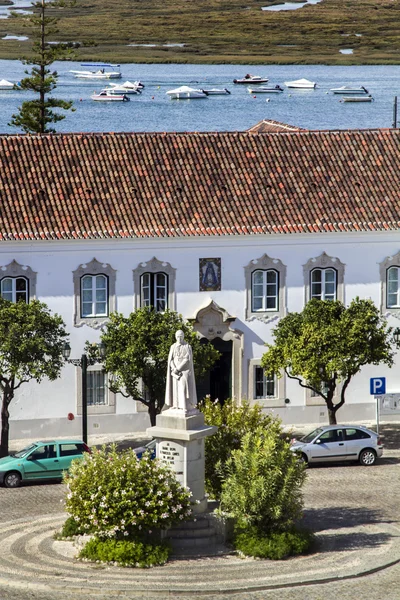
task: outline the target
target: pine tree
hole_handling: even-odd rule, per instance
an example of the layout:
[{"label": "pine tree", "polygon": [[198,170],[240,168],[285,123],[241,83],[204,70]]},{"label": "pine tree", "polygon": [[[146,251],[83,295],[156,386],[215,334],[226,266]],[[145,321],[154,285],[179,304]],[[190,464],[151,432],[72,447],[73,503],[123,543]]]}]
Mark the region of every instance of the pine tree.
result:
[{"label": "pine tree", "polygon": [[66,110],[73,109],[73,102],[55,98],[48,95],[57,87],[58,72],[49,70],[50,65],[56,60],[72,58],[72,50],[68,44],[49,44],[49,37],[58,32],[56,25],[58,18],[48,16],[48,11],[53,7],[61,7],[66,5],[62,1],[50,2],[43,0],[37,2],[33,3],[34,13],[28,16],[15,16],[24,21],[24,26],[30,29],[33,40],[32,50],[33,58],[21,58],[23,64],[32,65],[31,71],[24,71],[29,76],[21,79],[20,86],[23,90],[29,90],[34,92],[39,96],[35,99],[24,101],[19,109],[19,113],[12,115],[12,119],[9,125],[21,128],[26,133],[55,133],[55,129],[47,126],[51,123],[55,123],[64,119],[65,115],[53,111],[54,107]]}]

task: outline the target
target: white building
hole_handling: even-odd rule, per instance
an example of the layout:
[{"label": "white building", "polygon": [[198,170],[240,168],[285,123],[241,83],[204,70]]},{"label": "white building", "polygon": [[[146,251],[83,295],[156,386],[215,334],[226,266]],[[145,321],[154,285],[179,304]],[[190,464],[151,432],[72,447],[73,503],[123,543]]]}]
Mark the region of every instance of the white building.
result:
[{"label": "white building", "polygon": [[[39,136],[5,136],[0,139],[0,200],[0,287],[4,298],[38,298],[63,317],[69,332],[73,357],[80,358],[86,341],[98,342],[101,327],[114,309],[128,315],[134,308],[149,303],[174,309],[193,321],[199,334],[214,343],[222,353],[219,363],[199,391],[220,398],[249,398],[278,413],[285,423],[328,422],[324,401],[287,378],[267,381],[259,367],[265,343],[272,341],[271,331],[278,319],[289,311],[301,311],[309,297],[336,298],[348,303],[357,296],[372,299],[395,327],[400,316],[400,177],[399,173],[400,133],[396,130],[321,132],[189,134],[78,134]],[[24,385],[10,406],[12,439],[77,435],[81,429],[81,369],[67,364],[59,381]],[[100,365],[88,368],[89,434],[142,431],[148,426],[146,409],[134,401],[109,392]],[[400,392],[399,366],[389,369],[383,366],[366,368],[349,384],[346,403],[337,415],[341,422],[375,418],[375,403],[369,392],[369,377],[386,376],[389,392]]]}]

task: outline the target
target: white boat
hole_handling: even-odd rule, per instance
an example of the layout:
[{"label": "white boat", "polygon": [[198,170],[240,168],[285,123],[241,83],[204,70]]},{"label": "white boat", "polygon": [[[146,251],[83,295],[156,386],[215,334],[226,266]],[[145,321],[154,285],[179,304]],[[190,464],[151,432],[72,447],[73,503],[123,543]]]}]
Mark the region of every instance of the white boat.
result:
[{"label": "white boat", "polygon": [[285,90],[284,89],[278,85],[274,85],[276,86],[260,86],[256,88],[248,88],[249,93],[281,93]]},{"label": "white boat", "polygon": [[367,94],[369,93],[367,89],[363,86],[356,87],[348,86],[342,86],[338,88],[331,88],[333,89],[329,90],[335,94],[340,94],[344,95],[349,94]]},{"label": "white boat", "polygon": [[200,89],[192,88],[188,86],[182,86],[180,87],[166,92],[166,94],[170,96],[171,99],[194,99],[207,98],[207,94]]},{"label": "white boat", "polygon": [[290,88],[305,89],[315,89],[317,86],[317,84],[304,78],[294,81],[284,82],[286,86],[286,87]]},{"label": "white boat", "polygon": [[342,100],[339,101],[341,102],[370,102],[374,101],[374,98],[370,95],[366,96],[344,96]]},{"label": "white boat", "polygon": [[126,81],[125,83],[121,84],[114,83],[110,83],[104,90],[108,91],[109,93],[116,94],[141,94],[142,90],[144,86],[140,87],[137,85],[141,82],[137,82],[131,83],[133,82]]},{"label": "white boat", "polygon": [[0,81],[0,90],[11,90],[16,89],[18,88],[18,84],[15,84],[4,79],[3,79],[1,80]]},{"label": "white boat", "polygon": [[208,89],[204,89],[200,90],[202,91],[207,95],[229,95],[232,93],[226,88],[221,88],[223,89],[217,88],[209,88]]},{"label": "white boat", "polygon": [[[97,70],[72,70],[69,72],[73,73],[76,78],[82,79],[99,80],[116,79],[120,79],[122,75],[120,71],[120,65],[117,65],[105,63],[82,63],[81,66],[92,67],[97,67]],[[111,68],[111,70],[106,70],[107,68]]]},{"label": "white boat", "polygon": [[125,102],[130,100],[130,98],[125,94],[112,94],[105,90],[102,90],[99,94],[95,93],[91,95],[91,99],[95,101],[121,101]]},{"label": "white boat", "polygon": [[235,79],[234,78],[233,83],[238,84],[259,84],[266,83],[270,80],[267,78],[249,74],[246,74],[244,78],[240,79]]}]

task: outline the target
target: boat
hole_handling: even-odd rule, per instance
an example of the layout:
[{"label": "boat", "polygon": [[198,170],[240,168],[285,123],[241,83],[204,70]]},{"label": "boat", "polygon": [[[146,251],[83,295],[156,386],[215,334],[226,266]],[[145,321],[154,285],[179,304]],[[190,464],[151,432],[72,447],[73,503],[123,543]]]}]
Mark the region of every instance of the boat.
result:
[{"label": "boat", "polygon": [[17,84],[15,84],[4,79],[3,79],[1,80],[0,81],[0,90],[11,90],[18,89],[19,85]]},{"label": "boat", "polygon": [[91,95],[91,99],[95,101],[121,101],[125,102],[130,100],[130,98],[125,94],[114,94],[108,93],[110,92],[106,90],[102,90],[99,94],[95,93]]},{"label": "boat", "polygon": [[282,93],[284,90],[281,86],[277,85],[273,86],[260,86],[256,88],[248,88],[249,93]]},{"label": "boat", "polygon": [[171,99],[195,99],[206,98],[208,97],[206,93],[200,89],[192,88],[188,86],[183,86],[166,92],[166,94],[170,96]]},{"label": "boat", "polygon": [[338,88],[331,88],[333,89],[329,90],[335,94],[344,94],[342,95],[351,94],[369,94],[369,91],[363,86],[356,87],[348,86],[342,86]]},{"label": "boat", "polygon": [[266,83],[270,80],[267,78],[249,74],[246,74],[244,78],[240,79],[234,79],[233,82],[235,84],[259,84]]},{"label": "boat", "polygon": [[202,91],[207,95],[229,95],[232,93],[226,88],[210,88],[206,89],[202,89],[201,91]]},{"label": "boat", "polygon": [[366,96],[346,96],[339,102],[370,102],[374,101],[374,98],[370,95]]},{"label": "boat", "polygon": [[[122,77],[120,70],[120,65],[111,64],[107,63],[82,63],[81,66],[92,67],[97,67],[97,70],[72,70],[69,72],[73,73],[76,78],[83,79],[99,80],[104,79],[118,79]],[[107,68],[111,68],[111,70],[106,70]]]},{"label": "boat", "polygon": [[298,80],[285,82],[286,87],[290,88],[305,89],[315,89],[317,86],[317,84],[304,78]]},{"label": "boat", "polygon": [[144,86],[140,87],[137,85],[141,82],[137,82],[131,83],[133,82],[126,81],[125,83],[121,84],[114,83],[110,83],[104,90],[108,91],[109,93],[116,94],[141,94]]}]

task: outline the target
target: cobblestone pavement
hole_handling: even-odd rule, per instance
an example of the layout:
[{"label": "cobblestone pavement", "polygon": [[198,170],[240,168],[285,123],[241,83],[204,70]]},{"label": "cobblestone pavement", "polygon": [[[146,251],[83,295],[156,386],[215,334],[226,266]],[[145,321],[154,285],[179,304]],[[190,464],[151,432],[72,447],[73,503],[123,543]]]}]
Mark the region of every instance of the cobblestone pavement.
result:
[{"label": "cobblestone pavement", "polygon": [[313,555],[282,561],[258,561],[233,557],[172,561],[165,566],[149,570],[136,570],[112,568],[75,562],[70,544],[52,540],[53,531],[63,522],[62,503],[65,492],[64,486],[59,484],[28,485],[16,490],[0,489],[0,600],[75,600],[82,598],[101,600],[137,598],[143,599],[174,598],[181,600],[221,600],[229,597],[235,600],[364,600],[400,600],[400,520],[399,516],[400,478],[400,426],[381,427],[386,449],[384,457],[377,465],[367,468],[352,464],[309,468],[304,492],[305,504],[304,524],[316,532],[319,545]]}]

